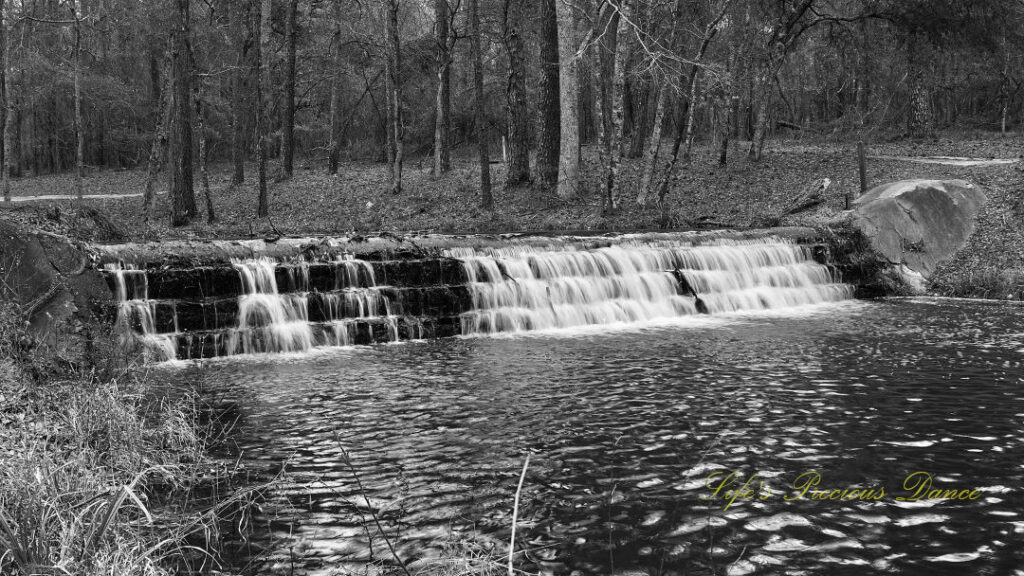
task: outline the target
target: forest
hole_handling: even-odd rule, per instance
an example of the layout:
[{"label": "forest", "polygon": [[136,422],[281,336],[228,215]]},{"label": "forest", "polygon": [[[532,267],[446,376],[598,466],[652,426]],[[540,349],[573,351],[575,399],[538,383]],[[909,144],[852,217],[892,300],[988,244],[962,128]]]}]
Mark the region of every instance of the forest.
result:
[{"label": "forest", "polygon": [[[717,162],[759,162],[772,135],[797,133],[842,140],[928,138],[940,130],[968,128],[998,133],[1016,130],[1021,121],[1024,42],[1024,5],[1010,0],[398,0],[177,0],[166,2],[121,0],[2,0],[2,174],[5,197],[10,198],[10,179],[61,173],[74,173],[79,195],[85,174],[107,170],[143,170],[147,174],[142,211],[148,219],[164,177],[171,193],[174,226],[198,219],[202,203],[213,220],[209,165],[230,165],[231,184],[249,189],[259,217],[272,213],[267,188],[292,177],[297,165],[342,176],[351,162],[377,162],[395,196],[403,193],[403,168],[414,160],[438,177],[451,169],[453,155],[478,162],[475,200],[486,211],[502,191],[526,186],[536,198],[572,199],[581,192],[581,170],[599,170],[601,210],[614,211],[624,203],[662,203],[679,164],[688,162],[695,141],[716,151]],[[597,168],[580,167],[583,147],[597,151]],[[628,182],[618,172],[624,159],[641,167]],[[505,165],[492,183],[493,163]]]}]

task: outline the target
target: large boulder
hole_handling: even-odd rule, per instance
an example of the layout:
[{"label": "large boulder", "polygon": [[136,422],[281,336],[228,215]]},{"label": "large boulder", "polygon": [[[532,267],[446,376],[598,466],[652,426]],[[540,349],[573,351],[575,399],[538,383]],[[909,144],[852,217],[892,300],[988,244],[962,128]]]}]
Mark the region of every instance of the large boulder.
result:
[{"label": "large boulder", "polygon": [[960,250],[974,230],[978,213],[988,199],[979,187],[963,180],[904,180],[877,186],[855,201],[852,222],[864,235],[872,247],[898,269],[907,283],[918,290],[923,290],[924,284],[939,264]]}]

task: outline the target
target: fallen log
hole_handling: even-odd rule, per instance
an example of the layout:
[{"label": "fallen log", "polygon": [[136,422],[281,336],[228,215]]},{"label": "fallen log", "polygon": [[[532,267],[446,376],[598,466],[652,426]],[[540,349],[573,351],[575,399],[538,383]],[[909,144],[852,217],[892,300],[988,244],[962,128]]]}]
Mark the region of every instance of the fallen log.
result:
[{"label": "fallen log", "polygon": [[789,203],[787,208],[779,214],[779,218],[803,212],[811,209],[819,205],[824,202],[824,191],[827,190],[831,183],[830,179],[826,178],[825,179],[810,186],[797,196]]},{"label": "fallen log", "polygon": [[787,121],[780,120],[776,121],[776,125],[781,128],[786,128],[799,131],[806,131],[816,133],[821,133],[821,131],[807,126],[803,126]]}]

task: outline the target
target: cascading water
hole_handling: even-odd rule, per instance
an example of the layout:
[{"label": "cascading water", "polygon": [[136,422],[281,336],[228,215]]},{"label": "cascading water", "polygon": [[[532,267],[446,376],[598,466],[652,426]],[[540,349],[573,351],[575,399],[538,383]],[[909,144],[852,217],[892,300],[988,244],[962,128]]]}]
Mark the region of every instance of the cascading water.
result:
[{"label": "cascading water", "polygon": [[828,266],[815,262],[811,247],[775,238],[693,244],[684,239],[648,240],[614,239],[597,248],[593,239],[552,240],[549,245],[537,245],[536,240],[489,249],[450,248],[444,257],[364,261],[345,256],[332,261],[276,260],[264,257],[232,260],[230,266],[136,269],[130,266],[107,265],[107,271],[119,300],[118,322],[127,334],[162,359],[305,351],[314,348],[463,334],[469,335],[648,321],[705,313],[715,314],[783,308],[852,298],[853,287],[840,283]]},{"label": "cascading water", "polygon": [[[322,346],[345,346],[353,343],[358,321],[379,319],[387,331],[389,341],[398,339],[397,319],[392,313],[388,299],[379,292],[373,269],[367,261],[343,259],[333,262],[334,281],[329,291],[311,293],[309,263],[304,261],[286,266],[291,292],[280,293],[276,276],[279,263],[267,258],[232,261],[242,280],[243,293],[238,300],[238,327],[223,334],[214,334],[216,348],[226,355],[280,352],[299,352]],[[315,293],[322,321],[310,322],[311,297]]]},{"label": "cascading water", "polygon": [[305,261],[283,263],[267,258],[232,260],[240,288],[238,296],[229,298],[206,298],[189,304],[200,311],[193,315],[190,329],[179,329],[179,301],[171,299],[150,299],[148,271],[134,268],[130,265],[109,264],[104,267],[113,279],[114,290],[118,299],[118,323],[122,333],[140,343],[159,360],[190,357],[303,351],[322,346],[346,346],[354,343],[359,329],[375,334],[374,326],[380,326],[385,340],[397,340],[399,336],[397,317],[393,314],[390,301],[381,291],[370,263],[349,258],[316,264],[322,271],[314,289],[310,277],[310,263]]},{"label": "cascading water", "polygon": [[[267,258],[250,260],[236,260],[232,263],[241,277],[244,294],[238,298],[238,328],[228,333],[226,346],[227,354],[271,352],[295,352],[311,349],[314,344],[313,330],[309,323],[307,292],[279,294],[275,273],[277,263]],[[303,276],[303,267],[296,267],[289,271],[294,279],[297,270],[299,285],[308,285],[308,276]]]},{"label": "cascading water", "polygon": [[173,335],[158,333],[155,324],[155,301],[148,299],[148,279],[145,271],[115,264],[106,264],[105,269],[113,276],[118,305],[116,326],[126,344],[131,339],[138,341],[147,352],[158,361],[172,360],[176,355],[176,349]]},{"label": "cascading water", "polygon": [[758,241],[728,242],[694,246],[678,242],[626,243],[590,250],[578,250],[563,246],[556,251],[523,246],[478,250],[452,249],[450,254],[463,260],[473,300],[473,310],[462,315],[463,334],[508,332],[653,320],[707,312],[712,314],[788,307],[849,299],[853,295],[853,287],[840,283],[829,268],[814,261],[809,247],[773,238]]}]

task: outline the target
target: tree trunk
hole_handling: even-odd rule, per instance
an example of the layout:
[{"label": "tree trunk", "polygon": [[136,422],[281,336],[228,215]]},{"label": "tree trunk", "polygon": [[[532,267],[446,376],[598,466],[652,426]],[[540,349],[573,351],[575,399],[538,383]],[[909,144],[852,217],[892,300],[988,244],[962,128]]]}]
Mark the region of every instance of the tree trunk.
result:
[{"label": "tree trunk", "polygon": [[391,110],[391,123],[389,130],[394,147],[394,153],[391,164],[391,192],[396,195],[401,193],[402,187],[403,154],[404,136],[404,125],[402,105],[402,87],[399,28],[398,21],[399,0],[383,0],[385,12],[385,44],[386,58],[389,66],[390,90],[388,97]]},{"label": "tree trunk", "polygon": [[638,86],[633,99],[633,115],[635,120],[629,135],[629,145],[625,155],[630,158],[637,158],[641,156],[650,126],[650,117],[649,104],[651,89],[650,81],[646,78],[636,77],[634,83]]},{"label": "tree trunk", "polygon": [[[748,151],[748,160],[756,162],[761,160],[763,156],[763,147],[767,132],[768,114],[772,91],[770,82],[777,72],[778,68],[767,65],[759,82],[760,86],[757,95],[756,106],[755,127]],[[780,62],[777,66],[782,66]]]},{"label": "tree trunk", "polygon": [[193,186],[192,157],[193,136],[192,131],[191,81],[193,73],[189,43],[189,0],[177,0],[177,18],[172,39],[172,65],[174,84],[175,121],[171,141],[170,154],[174,161],[174,167],[171,173],[171,178],[172,226],[181,226],[190,223],[197,213]]},{"label": "tree trunk", "polygon": [[650,189],[657,163],[662,141],[662,127],[664,120],[668,94],[668,87],[656,87],[658,93],[654,121],[650,138],[643,160],[644,169],[637,201],[640,206],[644,206]]},{"label": "tree trunk", "polygon": [[469,0],[468,6],[470,51],[473,68],[475,103],[475,123],[477,131],[480,171],[481,205],[483,209],[490,211],[494,209],[490,177],[489,164],[488,133],[486,121],[483,79],[483,71],[481,47],[481,35],[478,0]]},{"label": "tree trunk", "polygon": [[[591,43],[592,50],[586,73],[580,72],[580,78],[594,87],[594,128],[598,154],[598,165],[602,171],[599,179],[602,202],[602,209],[608,209],[608,201],[611,189],[614,184],[613,171],[610,170],[611,144],[611,99],[605,86],[608,82],[606,78],[607,72],[614,69],[614,53],[610,54],[613,63],[606,69],[604,65],[609,50],[607,36],[615,37],[616,31],[614,27],[618,24],[618,13],[610,4],[604,4],[605,10],[598,9],[591,35],[598,35],[597,40]],[[602,23],[608,18],[609,11],[612,17],[607,24]]]},{"label": "tree trunk", "polygon": [[203,112],[201,89],[201,80],[198,74],[193,79],[192,91],[195,113],[195,130],[198,136],[198,151],[199,157],[200,179],[204,195],[207,211],[207,221],[211,224],[217,222],[209,184],[206,155],[207,151],[207,145]]},{"label": "tree trunk", "polygon": [[156,47],[152,46],[149,52],[149,58],[150,92],[152,103],[155,107],[159,107],[162,98],[161,89],[160,67]]},{"label": "tree trunk", "polygon": [[335,9],[335,24],[333,64],[331,73],[332,79],[331,85],[330,118],[330,134],[328,168],[328,174],[337,175],[339,165],[341,145],[341,85],[342,57],[341,42],[343,30],[343,9],[340,1],[333,2]]},{"label": "tree trunk", "polygon": [[6,25],[6,7],[3,0],[0,0],[0,172],[0,178],[2,182],[3,198],[5,202],[10,202],[11,198],[10,187],[10,129],[9,124],[11,115],[10,106],[9,73],[9,46],[7,42]]},{"label": "tree trunk", "polygon": [[626,152],[625,126],[623,120],[623,111],[626,104],[626,86],[627,68],[632,51],[634,32],[630,24],[630,12],[628,0],[621,0],[614,5],[620,13],[617,26],[617,42],[612,73],[613,79],[613,86],[611,118],[612,124],[608,136],[608,153],[606,169],[605,187],[606,197],[605,206],[608,211],[617,210],[618,164]]},{"label": "tree trunk", "polygon": [[339,79],[336,78],[332,83],[330,101],[330,134],[328,164],[328,175],[337,175],[339,166],[341,143],[340,133],[341,125],[341,91],[339,85]]},{"label": "tree trunk", "polygon": [[155,200],[154,186],[156,177],[160,170],[168,143],[168,133],[171,120],[171,112],[172,88],[171,75],[168,70],[164,80],[164,86],[161,92],[162,96],[159,105],[156,126],[154,130],[154,136],[147,163],[147,175],[144,188],[143,199],[143,222],[149,222],[152,216]]},{"label": "tree trunk", "polygon": [[244,183],[245,137],[244,120],[246,116],[244,95],[246,91],[246,77],[249,70],[245,45],[249,19],[247,3],[238,0],[231,15],[231,24],[233,41],[236,45],[236,66],[233,76],[231,100],[231,149],[233,169],[231,181],[235,185]]},{"label": "tree trunk", "polygon": [[[8,83],[9,113],[13,113],[13,118],[8,118],[8,128],[11,132],[11,145],[6,148],[7,160],[10,177],[23,177],[24,167],[22,149],[22,127],[24,104],[24,98],[15,94],[13,77],[8,77]],[[24,86],[24,66],[19,69],[20,86]],[[8,55],[10,50],[10,41],[8,35]]]},{"label": "tree trunk", "polygon": [[275,131],[274,126],[277,120],[274,114],[276,106],[275,87],[272,74],[274,53],[271,49],[271,37],[273,30],[272,24],[273,6],[273,0],[262,0],[261,15],[259,22],[259,41],[261,45],[261,54],[262,64],[259,69],[262,76],[265,114],[266,122],[267,147],[265,152],[268,160],[276,155]]},{"label": "tree trunk", "polygon": [[74,44],[73,55],[74,77],[74,109],[76,144],[76,196],[80,200],[84,197],[84,127],[81,106],[82,102],[81,93],[81,20],[78,13],[78,4],[76,0],[72,5],[74,12]]},{"label": "tree trunk", "polygon": [[290,0],[286,16],[285,41],[287,51],[286,60],[283,112],[282,168],[285,177],[290,178],[293,174],[295,111],[296,67],[296,22],[298,7],[298,0]]},{"label": "tree trunk", "polygon": [[578,92],[578,128],[580,144],[582,146],[593,141],[596,137],[595,118],[599,113],[597,99],[594,94],[594,89],[590,80],[592,75],[592,65],[590,59],[585,57],[583,52],[577,50],[578,57],[577,64]]},{"label": "tree trunk", "polygon": [[908,76],[910,89],[910,102],[907,121],[908,133],[910,137],[929,137],[934,135],[934,115],[931,104],[931,99],[925,77],[925,71],[926,63],[922,45],[925,41],[918,32],[910,31],[906,38]]},{"label": "tree trunk", "polygon": [[547,189],[557,184],[560,134],[558,30],[556,16],[555,0],[541,0],[539,41],[540,64],[539,93],[538,98],[540,107],[538,132],[538,145],[536,157],[536,171],[541,184]]},{"label": "tree trunk", "polygon": [[691,76],[689,98],[690,103],[688,108],[686,122],[685,148],[683,152],[683,159],[688,162],[691,157],[692,147],[694,135],[693,134],[694,128],[695,112],[697,108],[697,90],[699,82],[700,68],[695,66]]},{"label": "tree trunk", "polygon": [[560,125],[560,146],[557,191],[559,197],[565,199],[572,197],[579,191],[579,177],[580,155],[578,101],[578,76],[576,21],[572,5],[562,0],[555,0],[557,20],[559,53]]},{"label": "tree trunk", "polygon": [[450,77],[451,53],[454,46],[455,36],[450,29],[451,12],[447,0],[435,0],[435,28],[437,85],[435,105],[435,121],[433,171],[436,177],[450,170],[450,120],[451,116]]},{"label": "tree trunk", "polygon": [[510,188],[529,183],[530,179],[529,160],[529,124],[526,97],[526,75],[524,59],[524,42],[521,34],[522,14],[522,0],[505,0],[503,26],[504,43],[508,54],[508,79],[506,91],[509,156],[505,187]]},{"label": "tree trunk", "polygon": [[597,72],[597,98],[600,102],[600,109],[604,112],[598,120],[602,123],[603,132],[606,136],[611,133],[612,127],[611,111],[613,107],[612,102],[612,90],[614,62],[618,41],[619,11],[612,9],[608,9],[599,13],[597,17],[598,28],[596,33],[600,34],[596,43],[599,48],[599,68]]},{"label": "tree trunk", "polygon": [[257,139],[257,189],[258,195],[257,216],[261,218],[269,216],[267,183],[267,159],[269,146],[267,108],[265,101],[265,92],[268,88],[269,70],[264,53],[269,41],[269,0],[263,0],[257,12],[257,22],[259,33],[257,40],[254,44],[256,85],[255,96]]},{"label": "tree trunk", "polygon": [[385,72],[385,82],[383,99],[385,110],[385,117],[383,127],[385,138],[384,156],[389,166],[394,162],[395,156],[395,148],[394,131],[392,130],[394,113],[393,104],[391,96],[393,89],[393,75],[391,71],[391,63],[390,59],[387,55],[387,42],[384,43],[385,54],[383,55]]}]

